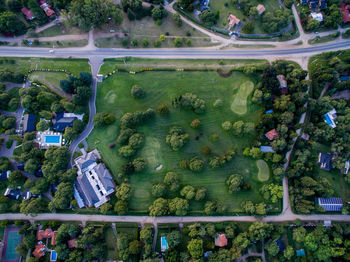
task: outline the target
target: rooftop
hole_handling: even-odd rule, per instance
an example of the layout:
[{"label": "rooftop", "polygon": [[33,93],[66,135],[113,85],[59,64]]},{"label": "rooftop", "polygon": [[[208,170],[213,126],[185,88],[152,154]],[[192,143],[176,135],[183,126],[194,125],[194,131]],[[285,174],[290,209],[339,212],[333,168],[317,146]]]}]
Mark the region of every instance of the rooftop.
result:
[{"label": "rooftop", "polygon": [[342,199],[340,198],[333,197],[329,198],[316,198],[316,202],[319,206],[323,207],[326,211],[332,211],[334,212],[341,211],[343,206]]},{"label": "rooftop", "polygon": [[337,127],[336,126],[336,124],[334,120],[338,118],[337,117],[336,111],[337,110],[333,109],[327,113],[323,115],[324,121],[325,122],[330,126],[333,128]]},{"label": "rooftop", "polygon": [[227,246],[227,242],[228,242],[226,237],[225,234],[219,234],[215,239],[215,246],[222,247]]},{"label": "rooftop", "polygon": [[265,9],[264,5],[260,4],[258,4],[257,7],[256,7],[259,14],[260,15],[265,12],[266,9]]},{"label": "rooftop", "polygon": [[320,163],[320,168],[325,170],[330,171],[332,168],[332,162],[333,154],[325,153],[319,153],[318,160],[319,165]]},{"label": "rooftop", "polygon": [[279,137],[279,134],[276,129],[273,129],[269,131],[264,135],[271,141]]},{"label": "rooftop", "polygon": [[35,126],[36,124],[36,116],[32,114],[26,114],[24,115],[23,124],[23,131],[24,133],[28,132],[32,132],[36,130]]}]

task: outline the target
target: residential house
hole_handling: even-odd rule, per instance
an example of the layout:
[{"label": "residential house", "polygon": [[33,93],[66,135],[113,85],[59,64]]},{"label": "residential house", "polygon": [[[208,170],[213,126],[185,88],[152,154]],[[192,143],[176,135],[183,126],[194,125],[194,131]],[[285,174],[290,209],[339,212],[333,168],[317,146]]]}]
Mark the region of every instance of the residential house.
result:
[{"label": "residential house", "polygon": [[199,1],[200,7],[200,11],[202,12],[206,10],[210,10],[209,3],[210,5],[210,1],[208,0],[201,0]]},{"label": "residential house", "polygon": [[343,205],[342,200],[341,198],[332,197],[330,198],[316,198],[316,203],[320,206],[325,209],[325,211],[338,212],[342,210]]},{"label": "residential house", "polygon": [[115,192],[115,185],[111,175],[107,168],[101,163],[97,163],[98,160],[101,159],[99,152],[95,149],[94,150],[79,157],[74,160],[76,166],[78,170],[78,175],[75,182],[74,195],[77,201],[80,208],[87,206],[89,207],[94,206],[98,208],[109,200],[109,195]]},{"label": "residential house", "polygon": [[0,181],[3,180],[7,180],[8,179],[11,172],[9,169],[8,171],[4,171],[0,173]]},{"label": "residential house", "polygon": [[288,90],[287,83],[286,79],[284,75],[277,75],[277,78],[279,82],[281,91],[282,94],[288,94]]},{"label": "residential house", "polygon": [[40,6],[48,17],[51,17],[55,15],[55,13],[51,8],[51,6],[47,3],[45,3],[47,2],[43,0],[39,2]]},{"label": "residential house", "polygon": [[324,121],[325,122],[330,126],[333,128],[337,127],[336,126],[336,125],[335,121],[337,117],[336,111],[337,110],[333,109],[327,113],[323,115]]},{"label": "residential house", "polygon": [[343,23],[347,23],[350,22],[350,4],[346,4],[343,2],[340,7],[342,15],[343,15],[342,21]]},{"label": "residential house", "polygon": [[275,241],[277,244],[279,248],[279,250],[280,252],[284,250],[285,248],[285,246],[283,242],[279,239],[275,240]]},{"label": "residential house", "polygon": [[36,130],[36,116],[32,114],[25,114],[23,120],[23,133],[32,132]]},{"label": "residential house", "polygon": [[303,5],[308,5],[311,10],[313,11],[317,9],[322,9],[327,8],[327,5],[326,0],[300,0],[300,4]]},{"label": "residential house", "polygon": [[228,246],[227,245],[228,242],[226,237],[225,234],[219,234],[219,235],[215,237],[215,246],[222,247]]},{"label": "residential house", "polygon": [[240,19],[239,19],[235,16],[232,14],[230,14],[228,18],[229,24],[229,28],[235,27],[234,26],[239,24],[240,23]]},{"label": "residential house", "polygon": [[53,120],[52,121],[52,126],[53,130],[60,132],[62,132],[68,127],[72,127],[75,120],[79,120],[82,121],[84,114],[80,115],[79,115],[72,113],[68,113],[62,112],[55,115]]},{"label": "residential house", "polygon": [[264,6],[265,5],[259,4],[258,3],[257,8],[256,6],[259,15],[262,15],[266,10]]},{"label": "residential house", "polygon": [[8,188],[7,188],[4,193],[4,197],[5,196],[9,198],[14,200],[18,200],[21,196],[21,192],[19,191]]},{"label": "residential house", "polygon": [[264,135],[271,141],[272,141],[280,136],[279,135],[279,134],[276,129],[273,129],[269,131]]},{"label": "residential house", "polygon": [[[348,75],[344,75],[346,76],[341,76],[339,77],[339,81],[342,82],[350,80],[350,76]],[[350,8],[350,5],[349,6]]]},{"label": "residential house", "polygon": [[44,230],[38,230],[36,236],[38,241],[42,241],[44,239],[51,239],[51,245],[56,245],[56,237],[58,233],[58,231],[52,231],[52,229],[50,228],[48,228]]},{"label": "residential house", "polygon": [[32,253],[35,258],[39,259],[45,255],[46,250],[47,250],[45,245],[40,241],[35,247],[34,251]]},{"label": "residential house", "polygon": [[323,21],[323,17],[322,13],[320,13],[312,12],[310,15],[310,17],[314,20],[321,22]]},{"label": "residential house", "polygon": [[27,20],[33,20],[35,18],[32,11],[24,7],[21,9],[21,11],[25,16]]},{"label": "residential house", "polygon": [[308,0],[300,0],[300,4],[303,5],[307,5],[308,4]]},{"label": "residential house", "polygon": [[320,164],[320,168],[325,170],[330,171],[332,168],[332,162],[333,154],[325,153],[319,153],[318,160],[318,162],[316,163]]}]

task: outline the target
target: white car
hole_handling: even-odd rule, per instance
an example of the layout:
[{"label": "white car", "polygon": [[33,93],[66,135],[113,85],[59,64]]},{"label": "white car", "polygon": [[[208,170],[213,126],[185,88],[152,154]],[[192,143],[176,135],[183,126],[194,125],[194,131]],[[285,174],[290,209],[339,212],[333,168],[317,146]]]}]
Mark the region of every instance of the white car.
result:
[{"label": "white car", "polygon": [[54,50],[49,50],[49,53],[54,53]]}]

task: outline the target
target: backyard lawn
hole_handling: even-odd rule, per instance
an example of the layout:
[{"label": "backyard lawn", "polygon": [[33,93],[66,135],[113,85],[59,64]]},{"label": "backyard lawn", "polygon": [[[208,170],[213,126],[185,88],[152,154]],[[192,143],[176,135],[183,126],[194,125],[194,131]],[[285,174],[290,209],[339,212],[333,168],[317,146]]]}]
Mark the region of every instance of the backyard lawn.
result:
[{"label": "backyard lawn", "polygon": [[62,72],[35,72],[31,74],[30,73],[29,79],[32,81],[37,81],[41,82],[45,84],[49,84],[55,87],[56,88],[60,89],[60,80],[68,80],[68,76],[66,73]]},{"label": "backyard lawn", "polygon": [[[221,201],[227,208],[227,214],[241,211],[240,203],[245,200],[251,200],[256,203],[263,201],[258,189],[264,184],[259,181],[256,160],[243,156],[242,152],[245,147],[251,146],[255,138],[248,135],[236,137],[221,128],[221,124],[228,120],[232,122],[240,120],[257,123],[263,109],[250,103],[250,96],[246,95],[246,114],[236,114],[231,107],[239,92],[240,88],[257,84],[259,76],[250,77],[240,72],[235,71],[227,78],[220,77],[215,71],[205,72],[184,72],[154,71],[137,74],[118,73],[108,78],[98,86],[97,101],[97,111],[110,113],[116,116],[117,121],[110,126],[102,128],[95,128],[88,138],[89,148],[98,148],[104,161],[112,172],[115,178],[120,173],[122,164],[127,161],[118,155],[118,146],[110,149],[109,145],[116,143],[119,130],[119,120],[122,115],[127,112],[143,111],[149,108],[156,109],[158,105],[164,103],[169,107],[170,113],[166,116],[156,115],[155,119],[137,127],[138,132],[144,133],[145,139],[145,144],[135,157],[144,157],[148,163],[148,169],[141,173],[136,173],[130,176],[129,182],[133,187],[133,191],[130,206],[131,214],[146,214],[150,205],[154,200],[150,192],[153,184],[162,181],[166,172],[174,171],[179,174],[182,186],[191,185],[198,187],[205,186],[208,190],[208,199]],[[193,173],[179,167],[179,162],[184,159],[188,159],[196,155],[206,161],[207,157],[201,155],[201,149],[205,146],[209,146],[213,154],[220,155],[230,149],[234,149],[236,153],[232,160],[221,168],[210,169],[207,164],[202,173]],[[199,114],[171,106],[172,99],[186,93],[190,92],[205,100],[207,108],[205,113]],[[165,138],[170,128],[175,125],[180,125],[190,136],[190,141],[179,151],[173,151],[165,142]],[[238,192],[234,194],[229,193],[225,183],[228,176],[234,173],[238,173],[244,176],[246,182],[252,186],[251,190]],[[137,100],[130,95],[130,88],[135,85],[141,85],[146,92],[146,98]],[[190,214],[201,214],[204,207],[204,202],[190,201]],[[199,129],[191,129],[190,124],[193,119],[198,119],[202,122]],[[217,99],[221,99],[223,103],[221,108],[216,108],[212,105]],[[215,141],[211,138],[213,134],[217,134],[219,138]],[[154,170],[160,165],[164,167],[159,171]],[[243,99],[242,94],[239,99]]]}]

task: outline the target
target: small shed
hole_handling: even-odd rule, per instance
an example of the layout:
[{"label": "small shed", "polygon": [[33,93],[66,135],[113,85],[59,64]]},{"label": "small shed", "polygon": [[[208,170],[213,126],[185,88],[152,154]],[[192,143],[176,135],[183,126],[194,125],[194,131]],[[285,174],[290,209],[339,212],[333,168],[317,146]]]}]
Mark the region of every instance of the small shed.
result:
[{"label": "small shed", "polygon": [[228,242],[226,237],[225,234],[220,234],[216,237],[215,238],[215,246],[222,247],[223,247],[227,246],[227,242]]},{"label": "small shed", "polygon": [[272,141],[280,136],[279,135],[279,134],[276,129],[273,129],[269,131],[264,135],[271,141]]}]

